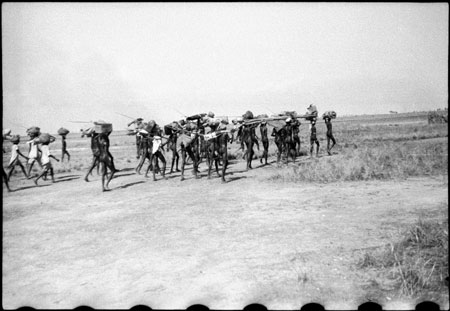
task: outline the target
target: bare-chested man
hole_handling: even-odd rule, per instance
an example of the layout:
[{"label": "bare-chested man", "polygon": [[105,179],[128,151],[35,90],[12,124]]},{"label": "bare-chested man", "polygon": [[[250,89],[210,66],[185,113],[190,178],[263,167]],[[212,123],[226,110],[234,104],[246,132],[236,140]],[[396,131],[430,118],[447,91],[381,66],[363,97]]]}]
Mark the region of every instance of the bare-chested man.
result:
[{"label": "bare-chested man", "polygon": [[316,151],[316,157],[318,157],[319,149],[320,145],[318,140],[317,137],[316,128],[315,126],[316,122],[314,119],[311,123],[310,134],[311,132],[310,141],[311,145],[310,150],[311,158],[313,154],[314,144],[318,145],[317,146]]},{"label": "bare-chested man", "polygon": [[[336,141],[333,135],[332,130],[331,118],[327,117],[324,118],[327,128],[327,134],[326,132],[327,140],[327,151],[328,155],[331,155],[331,149],[335,146],[336,142]],[[330,140],[333,143],[331,147],[330,146]]]}]

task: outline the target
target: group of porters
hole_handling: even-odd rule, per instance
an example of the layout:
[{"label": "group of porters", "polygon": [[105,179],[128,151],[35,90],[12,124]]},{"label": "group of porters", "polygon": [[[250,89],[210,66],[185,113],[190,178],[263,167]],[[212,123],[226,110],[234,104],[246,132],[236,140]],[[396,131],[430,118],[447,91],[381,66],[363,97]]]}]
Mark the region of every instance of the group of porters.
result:
[{"label": "group of porters", "polygon": [[[146,122],[141,118],[136,119],[129,123],[128,127],[134,124],[134,129],[127,134],[136,136],[136,148],[138,163],[135,171],[139,174],[147,158],[149,163],[145,173],[146,178],[151,170],[154,181],[158,172],[165,180],[166,163],[163,148],[172,153],[172,162],[169,174],[173,173],[175,164],[176,171],[181,171],[181,180],[184,180],[185,166],[189,157],[192,162],[192,171],[195,178],[199,178],[199,165],[202,160],[206,160],[208,167],[208,178],[211,178],[211,173],[214,165],[217,174],[221,177],[221,182],[226,182],[225,173],[229,163],[227,148],[228,144],[236,140],[243,151],[247,169],[251,169],[255,153],[253,149],[255,144],[259,151],[259,144],[256,134],[256,129],[259,125],[263,152],[260,159],[261,163],[267,164],[269,141],[267,133],[267,125],[273,125],[272,136],[277,147],[277,162],[279,164],[283,155],[286,162],[290,156],[294,161],[300,150],[299,128],[301,123],[299,119],[303,118],[310,122],[311,146],[310,152],[312,157],[314,145],[316,145],[316,156],[318,155],[319,147],[315,126],[318,115],[317,108],[312,104],[307,110],[306,114],[300,115],[293,111],[284,112],[274,116],[261,115],[254,117],[253,113],[248,111],[240,117],[232,120],[232,128],[230,129],[228,117],[216,118],[213,112],[197,114],[161,127],[153,120]],[[92,162],[84,178],[86,182],[94,168],[101,170],[102,180],[102,191],[108,191],[110,182],[117,170],[114,165],[114,159],[109,150],[109,136],[112,131],[112,124],[101,121],[96,123],[90,128],[81,130],[81,136],[91,137]],[[34,127],[26,132],[30,137],[30,153],[27,159],[29,164],[28,173],[23,169],[25,176],[30,176],[32,164],[36,161],[42,166],[42,170],[35,182],[49,172],[53,181],[53,171],[49,157],[59,161],[48,152],[48,144],[55,141],[54,137],[45,133],[40,133],[39,128]],[[328,111],[322,116],[327,126],[328,154],[336,142],[332,134],[331,119],[336,118],[336,112]],[[65,139],[69,131],[62,128],[57,133],[62,136],[63,144],[63,154],[68,154],[65,145]],[[31,146],[40,145],[35,153],[41,152],[45,158],[32,155]],[[177,169],[181,155],[181,170]],[[7,182],[12,171],[8,175],[4,172]],[[17,155],[15,162],[20,162]],[[11,142],[17,141],[10,138]],[[221,173],[218,172],[221,165]]]},{"label": "group of porters", "polygon": [[[18,165],[24,174],[28,179],[32,179],[31,171],[35,163],[38,163],[41,170],[37,177],[33,180],[36,185],[40,178],[47,179],[47,174],[49,174],[54,183],[54,174],[50,159],[51,157],[57,161],[60,161],[50,153],[49,144],[55,142],[56,138],[48,133],[41,133],[40,128],[35,126],[27,128],[26,132],[30,139],[27,143],[29,147],[28,157],[24,155],[19,151],[20,135],[16,134],[11,136],[11,130],[8,129],[3,131],[3,140],[8,140],[12,142],[11,153],[11,157],[7,168],[9,171],[7,173],[3,167],[2,173],[4,181],[9,192],[10,190],[9,183],[8,183],[14,170]],[[70,161],[70,155],[66,149],[66,136],[70,131],[64,128],[59,128],[58,133],[62,138],[62,161],[64,160],[64,156],[66,155]],[[20,156],[26,159],[26,169],[20,160]]]}]

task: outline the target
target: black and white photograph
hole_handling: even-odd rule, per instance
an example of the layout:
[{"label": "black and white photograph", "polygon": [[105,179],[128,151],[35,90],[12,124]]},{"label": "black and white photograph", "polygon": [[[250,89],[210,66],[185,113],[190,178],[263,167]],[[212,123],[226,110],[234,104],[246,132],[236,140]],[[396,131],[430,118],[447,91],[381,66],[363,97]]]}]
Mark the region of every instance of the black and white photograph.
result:
[{"label": "black and white photograph", "polygon": [[3,2],[1,13],[2,39],[2,129],[3,133],[2,224],[2,308],[71,309],[82,306],[98,309],[129,309],[140,305],[154,309],[251,310],[297,310],[321,306],[327,310],[355,310],[362,306],[387,310],[413,310],[423,304],[449,310],[448,233],[448,110],[449,3],[445,2],[262,2]]}]

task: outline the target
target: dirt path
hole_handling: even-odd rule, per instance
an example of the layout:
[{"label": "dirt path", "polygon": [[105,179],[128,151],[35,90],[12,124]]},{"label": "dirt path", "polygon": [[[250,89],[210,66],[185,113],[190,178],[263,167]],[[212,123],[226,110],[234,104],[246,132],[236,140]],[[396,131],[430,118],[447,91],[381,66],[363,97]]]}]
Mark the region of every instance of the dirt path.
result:
[{"label": "dirt path", "polygon": [[[184,309],[199,302],[213,309],[241,309],[251,303],[261,303],[270,309],[297,309],[309,302],[319,302],[327,309],[353,309],[367,300],[364,286],[367,281],[354,267],[364,248],[381,246],[389,242],[406,226],[415,222],[421,214],[428,219],[437,218],[448,206],[448,185],[445,178],[425,178],[400,181],[318,184],[273,183],[266,180],[275,167],[269,166],[244,173],[242,162],[231,166],[228,184],[221,184],[218,178],[208,181],[203,170],[201,179],[194,181],[189,169],[186,182],[179,182],[179,175],[155,182],[137,175],[131,170],[123,170],[111,183],[112,192],[102,193],[99,176],[94,175],[90,184],[83,181],[82,172],[59,174],[55,185],[43,181],[41,187],[34,187],[32,181],[16,178],[12,188],[19,190],[9,193],[3,192],[3,307],[9,309],[27,305],[36,308],[73,308],[83,304],[95,308],[129,308],[137,304],[145,304],[155,309]],[[391,296],[382,304],[385,309],[393,305],[413,309],[416,303],[395,301]]]}]

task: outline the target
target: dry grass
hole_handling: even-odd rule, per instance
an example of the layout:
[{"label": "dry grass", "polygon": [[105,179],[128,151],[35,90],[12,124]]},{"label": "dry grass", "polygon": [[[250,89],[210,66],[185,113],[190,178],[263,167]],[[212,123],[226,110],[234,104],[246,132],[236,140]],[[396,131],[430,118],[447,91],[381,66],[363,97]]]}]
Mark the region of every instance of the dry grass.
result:
[{"label": "dry grass", "polygon": [[[387,247],[380,252],[365,252],[357,264],[358,268],[363,269],[377,268],[375,269],[386,278],[393,280],[395,285],[394,291],[401,296],[405,296],[424,300],[439,301],[448,290],[444,280],[448,275],[448,219],[444,216],[442,221],[436,221],[419,219],[416,223],[406,230],[398,241],[390,243]],[[381,287],[378,283],[374,281],[375,287]]]},{"label": "dry grass", "polygon": [[438,175],[446,174],[448,169],[448,163],[447,159],[448,147],[446,144],[439,144],[431,146],[409,146],[404,144],[400,145],[391,143],[383,143],[375,147],[365,146],[361,148],[354,149],[353,152],[345,152],[341,157],[332,157],[318,161],[304,162],[299,167],[279,169],[271,178],[272,180],[294,182],[324,182],[343,181],[376,180],[403,178],[415,176]]},{"label": "dry grass", "polygon": [[[309,161],[302,161],[300,166],[281,169],[273,174],[272,180],[291,182],[323,182],[395,179],[401,179],[415,176],[446,175],[448,170],[448,143],[441,138],[448,137],[448,128],[443,125],[425,125],[409,124],[396,126],[394,131],[389,125],[380,125],[340,124],[335,136],[338,141],[336,148],[338,155]],[[322,150],[326,149],[326,142],[322,140],[321,145]]]}]

